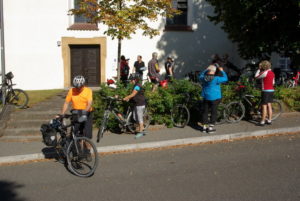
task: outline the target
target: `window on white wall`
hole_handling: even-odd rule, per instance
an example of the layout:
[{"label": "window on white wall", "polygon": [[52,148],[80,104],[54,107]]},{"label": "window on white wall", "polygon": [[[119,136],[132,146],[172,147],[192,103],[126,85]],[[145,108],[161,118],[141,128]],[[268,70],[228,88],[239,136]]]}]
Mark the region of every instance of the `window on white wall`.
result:
[{"label": "window on white wall", "polygon": [[[82,15],[72,15],[71,18],[72,16],[71,23],[72,21],[70,28],[69,26],[68,30],[88,30],[92,31],[99,30],[97,24],[95,24],[89,23],[89,19]],[[70,9],[77,8],[79,8],[80,4],[81,1],[84,1],[82,0],[69,0]]]},{"label": "window on white wall", "polygon": [[166,22],[165,31],[191,31],[191,25],[190,27],[188,23],[189,5],[189,1],[187,0],[173,0],[173,7],[181,11],[181,14],[177,15],[176,15],[172,18],[167,18]]}]

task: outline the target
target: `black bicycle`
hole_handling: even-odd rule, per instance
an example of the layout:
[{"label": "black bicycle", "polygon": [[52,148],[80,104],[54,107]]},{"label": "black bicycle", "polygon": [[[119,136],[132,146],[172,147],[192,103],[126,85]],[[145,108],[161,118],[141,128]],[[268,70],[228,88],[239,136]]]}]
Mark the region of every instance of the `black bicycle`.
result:
[{"label": "black bicycle", "polygon": [[0,91],[1,97],[0,101],[2,105],[2,95],[3,86],[5,89],[5,95],[4,93],[5,99],[5,104],[9,104],[13,105],[18,108],[26,108],[29,100],[27,93],[24,90],[20,89],[14,89],[13,86],[16,85],[12,83],[12,80],[14,76],[12,72],[8,72],[5,76],[4,80],[1,85],[1,93]]},{"label": "black bicycle", "polygon": [[[112,97],[105,97],[106,103],[106,107],[104,111],[102,120],[98,131],[97,138],[97,142],[99,142],[107,128],[107,125],[111,114],[113,114],[113,117],[117,120],[119,127],[121,130],[121,132],[126,132],[127,128],[131,133],[135,133],[137,124],[134,118],[132,107],[129,106],[125,114],[124,114],[118,110],[117,102],[123,101],[124,100]],[[145,109],[143,118],[144,126],[144,131],[145,129],[146,131],[149,126],[151,121],[151,117],[147,110],[148,109]]]},{"label": "black bicycle", "polygon": [[[80,177],[88,177],[93,175],[98,165],[99,158],[95,144],[91,140],[86,137],[83,137],[79,130],[79,125],[88,119],[80,110],[72,110],[70,114],[61,115],[57,118],[51,120],[50,124],[42,124],[41,130],[43,137],[43,142],[48,146],[54,147],[57,154],[57,160],[62,163],[64,163],[71,172]],[[64,122],[68,120],[70,123],[66,125]],[[59,136],[56,134],[59,133]]]},{"label": "black bicycle", "polygon": [[[184,93],[182,103],[175,104],[171,112],[171,119],[174,126],[180,128],[184,128],[190,121],[191,116],[191,112],[198,116],[193,118],[196,119],[201,122],[202,122],[201,117],[201,115],[203,111],[203,107],[202,100],[194,100],[192,99],[190,94],[188,93]],[[223,113],[225,106],[221,102],[218,106],[217,111],[217,120],[216,124],[220,124],[225,122],[224,111]]]},{"label": "black bicycle", "polygon": [[[235,101],[233,101],[227,104],[225,109],[224,112],[225,119],[230,123],[235,123],[241,121],[247,114],[247,117],[253,120],[256,120],[261,117],[261,98],[256,96],[250,95],[245,92],[245,86],[243,85],[238,85],[236,89],[237,90],[239,95],[239,99]],[[272,105],[273,114],[271,118],[269,119],[274,120],[276,119],[281,115],[282,111],[282,106],[280,101],[275,99],[274,98]]]}]

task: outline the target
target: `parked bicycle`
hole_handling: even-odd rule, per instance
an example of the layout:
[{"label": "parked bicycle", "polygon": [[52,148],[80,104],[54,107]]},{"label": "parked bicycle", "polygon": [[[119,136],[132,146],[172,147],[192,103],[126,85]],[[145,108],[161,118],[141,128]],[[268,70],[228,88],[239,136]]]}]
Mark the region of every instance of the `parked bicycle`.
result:
[{"label": "parked bicycle", "polygon": [[[239,95],[239,99],[235,101],[233,101],[227,104],[225,109],[224,112],[225,120],[231,123],[235,123],[241,121],[245,116],[246,115],[253,120],[256,120],[261,117],[261,98],[256,96],[250,95],[245,92],[245,86],[243,85],[238,85],[236,89],[238,91]],[[281,115],[282,111],[282,106],[279,100],[274,99],[272,105],[273,115],[270,120],[274,120],[276,119]],[[247,112],[246,110],[247,107]]]},{"label": "parked bicycle", "polygon": [[[100,127],[98,131],[97,138],[97,142],[99,142],[107,128],[107,125],[111,114],[113,114],[113,116],[117,121],[122,132],[126,132],[127,128],[131,133],[135,133],[137,124],[134,119],[133,114],[132,107],[129,106],[125,114],[119,111],[116,103],[124,100],[112,97],[105,97],[106,102],[106,107],[103,114],[103,119],[102,119]],[[151,117],[147,110],[147,108],[144,113],[144,121],[143,119],[144,124],[144,128],[145,130],[149,127],[151,119]]]},{"label": "parked bicycle", "polygon": [[[191,112],[198,116],[194,117],[197,122],[200,121],[201,123],[201,116],[203,108],[202,105],[202,101],[200,100],[194,100],[192,99],[190,94],[188,93],[184,93],[183,96],[184,97],[182,103],[175,104],[171,112],[171,119],[174,126],[180,128],[184,128],[190,121],[191,116]],[[222,103],[218,105],[218,109],[217,124],[220,124],[225,122],[225,117],[223,116],[224,112],[223,111],[225,107]]]},{"label": "parked bicycle", "polygon": [[2,91],[3,87],[5,88],[5,92],[4,97],[5,95],[5,104],[9,104],[13,105],[18,108],[24,108],[27,106],[29,99],[27,94],[24,90],[20,89],[14,89],[13,86],[16,85],[12,83],[12,80],[14,76],[12,72],[7,72],[9,73],[5,74],[4,83],[3,81],[1,85],[0,100],[1,105],[2,103]]},{"label": "parked bicycle", "polygon": [[[80,123],[81,123],[87,120],[86,116],[79,110],[72,110],[70,114],[62,115],[55,119],[51,120],[49,124],[44,124],[41,126],[41,130],[43,137],[43,142],[48,146],[54,147],[57,154],[57,160],[62,163],[64,163],[71,172],[78,176],[83,177],[88,177],[93,175],[97,167],[99,160],[99,158],[95,144],[91,140],[86,137],[83,137],[79,130]],[[66,125],[64,122],[69,118],[70,124]],[[59,136],[56,134],[59,133]]]}]

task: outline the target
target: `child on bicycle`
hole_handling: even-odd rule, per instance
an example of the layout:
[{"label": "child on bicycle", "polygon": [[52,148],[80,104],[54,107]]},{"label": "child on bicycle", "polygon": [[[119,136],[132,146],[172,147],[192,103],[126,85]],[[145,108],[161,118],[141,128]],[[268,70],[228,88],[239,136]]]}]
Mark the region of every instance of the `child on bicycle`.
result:
[{"label": "child on bicycle", "polygon": [[274,91],[275,75],[272,71],[271,68],[271,64],[269,61],[265,60],[259,63],[259,68],[256,73],[255,76],[256,79],[262,79],[262,92],[261,96],[262,102],[261,100],[262,108],[262,117],[260,123],[257,124],[260,126],[264,126],[266,122],[266,124],[272,124],[271,120],[273,111],[272,110],[272,106]]},{"label": "child on bicycle", "polygon": [[138,74],[132,73],[129,77],[130,82],[135,85],[134,86],[132,92],[132,93],[124,98],[122,99],[125,101],[127,101],[132,100],[134,104],[133,116],[135,121],[138,123],[138,132],[135,137],[136,139],[141,137],[145,135],[144,130],[144,125],[143,118],[145,109],[146,101],[144,94],[144,89],[143,89],[141,84],[139,83],[140,77]]},{"label": "child on bicycle", "polygon": [[[201,94],[204,99],[203,101],[202,126],[202,131],[204,132],[211,133],[215,132],[214,126],[216,122],[217,116],[217,107],[221,100],[222,95],[221,94],[221,89],[220,85],[225,82],[228,81],[227,74],[224,72],[222,67],[214,65],[209,65],[207,69],[205,70],[199,75],[199,79],[202,83],[202,94]],[[208,115],[209,109],[211,112],[211,117],[209,121],[208,119]],[[219,72],[221,76],[216,76],[217,66]]]}]

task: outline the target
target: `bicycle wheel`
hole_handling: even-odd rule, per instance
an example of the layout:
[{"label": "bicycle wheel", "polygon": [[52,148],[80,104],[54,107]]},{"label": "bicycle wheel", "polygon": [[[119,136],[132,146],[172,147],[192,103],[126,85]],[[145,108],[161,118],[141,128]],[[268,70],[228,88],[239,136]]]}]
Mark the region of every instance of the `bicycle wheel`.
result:
[{"label": "bicycle wheel", "polygon": [[97,142],[99,142],[101,138],[102,138],[104,133],[106,129],[109,116],[109,113],[105,111],[101,124],[101,125],[98,130],[97,137]]},{"label": "bicycle wheel", "polygon": [[244,105],[240,102],[230,102],[230,103],[226,105],[226,107],[224,111],[224,116],[226,121],[230,123],[236,123],[240,121],[245,115],[245,109]]},{"label": "bicycle wheel", "polygon": [[274,120],[278,118],[282,113],[282,106],[280,101],[275,99],[274,98],[272,105],[272,111],[273,115],[272,116],[272,120]]},{"label": "bicycle wheel", "polygon": [[21,89],[14,89],[8,93],[7,96],[7,103],[11,104],[18,108],[25,108],[27,106],[29,99],[27,93]]},{"label": "bicycle wheel", "polygon": [[[128,116],[126,122],[127,120],[127,126],[128,130],[132,133],[135,133],[137,128],[137,124],[133,117],[133,112],[131,111]],[[147,110],[148,109],[145,109],[143,117],[144,129],[145,130],[147,130],[151,122],[151,116]]]},{"label": "bicycle wheel", "polygon": [[186,126],[189,122],[190,118],[190,113],[188,109],[185,105],[179,104],[174,106],[171,112],[171,119],[173,123],[174,126],[177,127],[182,128]]},{"label": "bicycle wheel", "polygon": [[67,152],[67,157],[68,167],[71,172],[80,177],[88,177],[93,175],[97,167],[98,163],[98,155],[96,147],[93,142],[89,139],[85,137],[79,137],[73,140],[72,140],[68,147]]}]

